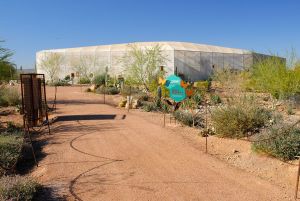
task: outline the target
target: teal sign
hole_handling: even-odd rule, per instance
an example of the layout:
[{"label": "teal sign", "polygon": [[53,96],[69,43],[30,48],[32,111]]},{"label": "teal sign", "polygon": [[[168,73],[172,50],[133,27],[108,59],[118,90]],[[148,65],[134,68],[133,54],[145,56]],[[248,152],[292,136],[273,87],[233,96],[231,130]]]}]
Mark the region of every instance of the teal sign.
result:
[{"label": "teal sign", "polygon": [[176,102],[180,102],[184,100],[186,98],[186,94],[185,90],[181,85],[181,78],[175,75],[171,75],[166,78],[166,81],[165,85],[167,89],[168,89],[170,93],[170,97]]}]

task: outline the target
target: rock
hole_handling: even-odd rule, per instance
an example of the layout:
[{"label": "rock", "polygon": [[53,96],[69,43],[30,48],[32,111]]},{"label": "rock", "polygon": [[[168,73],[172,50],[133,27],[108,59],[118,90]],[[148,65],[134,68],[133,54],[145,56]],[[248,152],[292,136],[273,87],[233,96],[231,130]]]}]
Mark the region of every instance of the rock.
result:
[{"label": "rock", "polygon": [[119,107],[125,107],[125,106],[127,102],[127,100],[121,100],[119,104]]},{"label": "rock", "polygon": [[233,151],[234,155],[235,153],[239,153],[239,151],[235,149]]},{"label": "rock", "polygon": [[136,99],[135,98],[132,102],[132,107],[133,109],[137,109],[139,105],[139,101]]},{"label": "rock", "polygon": [[94,84],[89,87],[89,88],[91,91],[95,91],[96,89],[96,85]]}]

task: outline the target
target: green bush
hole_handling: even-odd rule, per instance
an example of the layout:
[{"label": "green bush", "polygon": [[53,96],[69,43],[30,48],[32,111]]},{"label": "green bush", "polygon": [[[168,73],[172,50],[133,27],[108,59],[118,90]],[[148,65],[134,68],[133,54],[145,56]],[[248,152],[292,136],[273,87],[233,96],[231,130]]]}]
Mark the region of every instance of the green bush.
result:
[{"label": "green bush", "polygon": [[124,86],[122,90],[121,88],[121,95],[123,96],[127,96],[132,95],[132,96],[141,92],[142,91],[135,87],[125,86]]},{"label": "green bush", "polygon": [[253,87],[257,90],[270,93],[272,94],[272,96],[278,99],[285,99],[290,97],[294,95],[300,91],[300,70],[296,69],[291,69],[286,66],[286,62],[282,59],[275,57],[264,59],[254,64],[251,70],[251,83]]},{"label": "green bush", "polygon": [[19,92],[17,88],[13,87],[7,87],[3,86],[1,87],[0,88],[0,106],[15,106],[20,104],[21,102],[21,97]]},{"label": "green bush", "polygon": [[237,101],[226,106],[217,108],[212,111],[212,122],[214,127],[216,131],[216,134],[222,137],[239,138],[247,136],[249,133],[252,134],[259,131],[259,129],[267,125],[270,121],[273,116],[271,111],[267,109],[258,106],[253,99],[246,98],[242,100]]},{"label": "green bush", "polygon": [[221,103],[222,101],[219,95],[215,94],[211,94],[210,97],[211,102],[216,105]]},{"label": "green bush", "polygon": [[107,89],[107,93],[110,95],[115,95],[120,93],[119,89],[116,87],[108,87]]},{"label": "green bush", "polygon": [[0,162],[3,167],[10,167],[17,161],[20,154],[21,148],[23,143],[23,139],[21,133],[21,131],[16,131],[18,132],[8,133],[1,133],[0,136]]},{"label": "green bush", "polygon": [[157,107],[157,103],[153,102],[149,102],[145,101],[143,102],[142,103],[142,109],[147,112],[156,111],[157,111],[160,109]]},{"label": "green bush", "polygon": [[40,186],[36,181],[28,177],[14,176],[5,176],[1,178],[0,179],[0,200],[4,200],[29,201],[33,199],[35,194],[38,190]]},{"label": "green bush", "polygon": [[298,128],[292,128],[286,125],[282,126],[284,127],[278,128],[274,128],[269,129],[265,135],[260,135],[252,145],[254,150],[259,152],[263,152],[284,160],[293,160],[297,158],[295,157],[300,155],[300,129]]},{"label": "green bush", "polygon": [[54,81],[54,82],[47,84],[50,86],[70,86],[71,85],[68,80],[57,80],[59,81]]},{"label": "green bush", "polygon": [[150,97],[149,96],[147,93],[141,92],[139,92],[133,95],[134,97],[135,98],[139,100],[140,101],[148,101]]},{"label": "green bush", "polygon": [[174,117],[179,121],[188,126],[204,127],[203,126],[203,120],[200,115],[194,115],[191,113],[190,112],[177,110],[177,111],[174,112]]},{"label": "green bush", "polygon": [[78,83],[81,84],[90,84],[91,82],[91,80],[87,77],[82,77],[80,78]]},{"label": "green bush", "polygon": [[71,79],[70,75],[66,75],[64,79],[64,80],[68,81],[72,80]]},{"label": "green bush", "polygon": [[[104,85],[105,85],[106,74],[104,72],[103,74],[99,74],[94,77],[92,81],[92,83],[99,86]],[[108,74],[107,77],[109,77]]]},{"label": "green bush", "polygon": [[194,85],[198,90],[205,91],[209,91],[211,87],[211,80],[206,80],[208,81],[199,81],[194,83]]},{"label": "green bush", "polygon": [[111,95],[115,95],[120,93],[120,90],[116,87],[106,87],[103,86],[99,87],[96,89],[96,93],[101,94],[105,94],[103,93]]}]

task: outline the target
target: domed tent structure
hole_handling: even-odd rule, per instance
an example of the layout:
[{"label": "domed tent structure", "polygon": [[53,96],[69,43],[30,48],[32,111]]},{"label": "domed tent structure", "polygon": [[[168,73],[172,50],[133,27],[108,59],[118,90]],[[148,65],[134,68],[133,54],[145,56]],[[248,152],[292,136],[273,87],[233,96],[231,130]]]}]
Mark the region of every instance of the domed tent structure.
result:
[{"label": "domed tent structure", "polygon": [[43,50],[36,53],[36,68],[38,73],[45,73],[47,78],[48,78],[47,74],[40,65],[42,60],[48,53],[57,53],[63,56],[64,60],[61,64],[59,78],[62,79],[67,75],[75,74],[74,69],[75,61],[81,58],[85,58],[90,70],[92,74],[104,72],[108,68],[108,73],[113,76],[124,76],[126,71],[120,61],[123,55],[130,49],[129,45],[134,45],[142,49],[148,48],[157,45],[161,47],[163,53],[167,59],[164,70],[169,74],[176,73],[188,81],[195,81],[207,79],[211,74],[214,68],[222,68],[241,69],[249,68],[257,59],[266,57],[266,55],[256,53],[246,50],[208,45],[183,42],[134,42],[136,43],[121,44],[105,45],[84,47],[61,49]]}]

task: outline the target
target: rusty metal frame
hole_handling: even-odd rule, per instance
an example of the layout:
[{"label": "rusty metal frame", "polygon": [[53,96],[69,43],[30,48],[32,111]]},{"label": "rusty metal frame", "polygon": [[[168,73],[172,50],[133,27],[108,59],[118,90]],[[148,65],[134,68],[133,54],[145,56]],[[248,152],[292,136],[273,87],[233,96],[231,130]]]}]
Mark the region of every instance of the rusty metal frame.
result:
[{"label": "rusty metal frame", "polygon": [[[30,131],[38,131],[33,128],[35,127],[40,127],[39,131],[43,126],[47,125],[48,129],[48,133],[50,134],[50,125],[48,115],[48,107],[47,103],[46,94],[45,78],[44,74],[20,74],[21,85],[22,105],[21,110],[21,114],[23,114],[23,119],[24,137],[27,136],[29,140],[31,147],[32,154],[36,165],[38,166],[31,138]],[[25,79],[29,79],[26,82],[25,84],[25,80]]]}]

